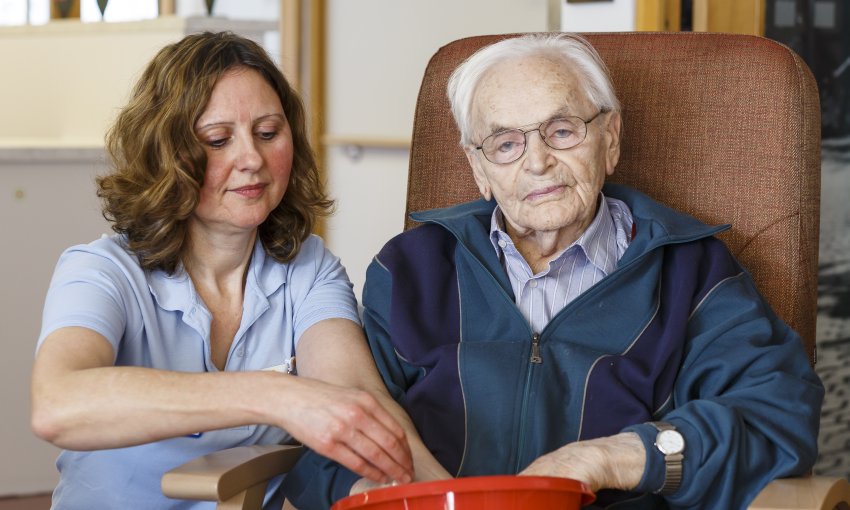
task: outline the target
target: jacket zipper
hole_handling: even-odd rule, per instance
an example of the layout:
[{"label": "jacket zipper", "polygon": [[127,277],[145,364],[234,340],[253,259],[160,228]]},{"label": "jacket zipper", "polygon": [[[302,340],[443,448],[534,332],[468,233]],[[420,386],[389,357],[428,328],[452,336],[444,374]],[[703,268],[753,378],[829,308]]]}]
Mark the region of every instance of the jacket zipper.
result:
[{"label": "jacket zipper", "polygon": [[517,474],[520,470],[520,463],[522,459],[522,453],[524,449],[526,425],[527,421],[525,418],[528,412],[529,395],[531,386],[531,382],[534,366],[542,363],[542,359],[539,348],[540,334],[535,331],[532,336],[532,349],[524,387],[521,409],[518,436],[518,440],[514,471]]},{"label": "jacket zipper", "polygon": [[[519,472],[522,452],[524,447],[525,437],[526,421],[525,417],[528,411],[528,405],[531,381],[534,365],[542,364],[542,357],[540,351],[540,334],[532,331],[531,339],[532,343],[531,353],[529,361],[530,363],[524,387],[520,418],[520,429],[518,433],[518,448],[515,457],[515,465],[514,472]],[[464,243],[460,242],[460,238],[456,235],[460,247],[469,253],[476,262],[489,274],[483,264],[475,257]],[[439,221],[434,221],[453,233],[455,232],[445,224]],[[506,293],[502,290],[503,294],[511,304],[515,304],[513,300],[509,299]],[[516,313],[521,315],[517,308]]]},{"label": "jacket zipper", "polygon": [[542,364],[542,358],[540,354],[540,334],[535,332],[532,336],[532,346],[530,359],[530,363],[537,364]]}]

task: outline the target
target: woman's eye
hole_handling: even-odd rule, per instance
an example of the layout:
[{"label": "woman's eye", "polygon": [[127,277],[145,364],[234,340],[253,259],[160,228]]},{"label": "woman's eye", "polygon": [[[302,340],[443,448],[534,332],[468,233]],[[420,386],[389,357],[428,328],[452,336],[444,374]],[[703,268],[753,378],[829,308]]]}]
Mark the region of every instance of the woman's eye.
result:
[{"label": "woman's eye", "polygon": [[258,137],[262,139],[263,140],[272,140],[277,135],[277,131],[260,131],[262,132],[258,132]]},{"label": "woman's eye", "polygon": [[212,139],[207,141],[207,145],[214,148],[220,148],[224,146],[227,142],[229,138],[220,138],[218,139]]}]

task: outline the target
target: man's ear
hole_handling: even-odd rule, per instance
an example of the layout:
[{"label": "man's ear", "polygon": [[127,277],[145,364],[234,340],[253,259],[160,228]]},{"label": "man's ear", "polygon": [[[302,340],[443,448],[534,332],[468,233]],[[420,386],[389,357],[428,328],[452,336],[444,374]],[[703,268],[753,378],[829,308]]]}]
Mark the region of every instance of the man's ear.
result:
[{"label": "man's ear", "polygon": [[492,199],[492,194],[488,179],[482,167],[482,163],[477,149],[471,145],[464,147],[465,154],[472,169],[475,181],[483,198],[488,201]]},{"label": "man's ear", "polygon": [[606,174],[610,176],[614,173],[617,164],[619,160],[620,152],[620,143],[622,127],[622,118],[619,112],[615,111],[607,114],[608,120],[605,129],[605,141],[606,145],[605,150],[606,170]]}]

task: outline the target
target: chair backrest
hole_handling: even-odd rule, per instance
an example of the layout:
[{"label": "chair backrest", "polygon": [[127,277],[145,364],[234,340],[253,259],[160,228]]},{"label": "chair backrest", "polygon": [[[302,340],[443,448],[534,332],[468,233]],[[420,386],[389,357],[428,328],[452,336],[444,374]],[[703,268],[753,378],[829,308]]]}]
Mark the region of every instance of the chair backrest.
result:
[{"label": "chair backrest", "polygon": [[[673,208],[688,213],[709,224],[732,223],[732,229],[720,235],[740,262],[751,272],[759,288],[779,316],[799,332],[814,362],[820,194],[820,108],[816,84],[806,64],[787,47],[763,38],[741,35],[698,33],[607,33],[586,35],[608,65],[623,111],[624,127],[620,162],[611,181],[630,185]],[[459,134],[450,112],[445,90],[449,73],[478,48],[512,35],[495,35],[460,39],[441,48],[430,61],[423,77],[415,115],[408,182],[407,212],[446,206],[479,198],[469,165],[459,143]],[[406,229],[416,225],[408,219]]]}]

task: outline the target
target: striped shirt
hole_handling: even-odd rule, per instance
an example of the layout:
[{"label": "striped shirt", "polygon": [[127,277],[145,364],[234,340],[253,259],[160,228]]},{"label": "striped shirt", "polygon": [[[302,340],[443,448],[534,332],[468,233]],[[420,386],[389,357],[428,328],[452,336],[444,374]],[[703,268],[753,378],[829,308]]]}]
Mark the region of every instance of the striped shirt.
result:
[{"label": "striped shirt", "polygon": [[491,219],[490,238],[510,279],[517,305],[535,332],[540,332],[551,319],[571,301],[612,272],[631,242],[633,223],[633,218],[627,205],[622,201],[600,195],[602,199],[594,220],[577,240],[551,260],[547,269],[537,274],[533,273],[528,263],[518,251],[510,237],[505,231],[503,214],[497,205]]}]

